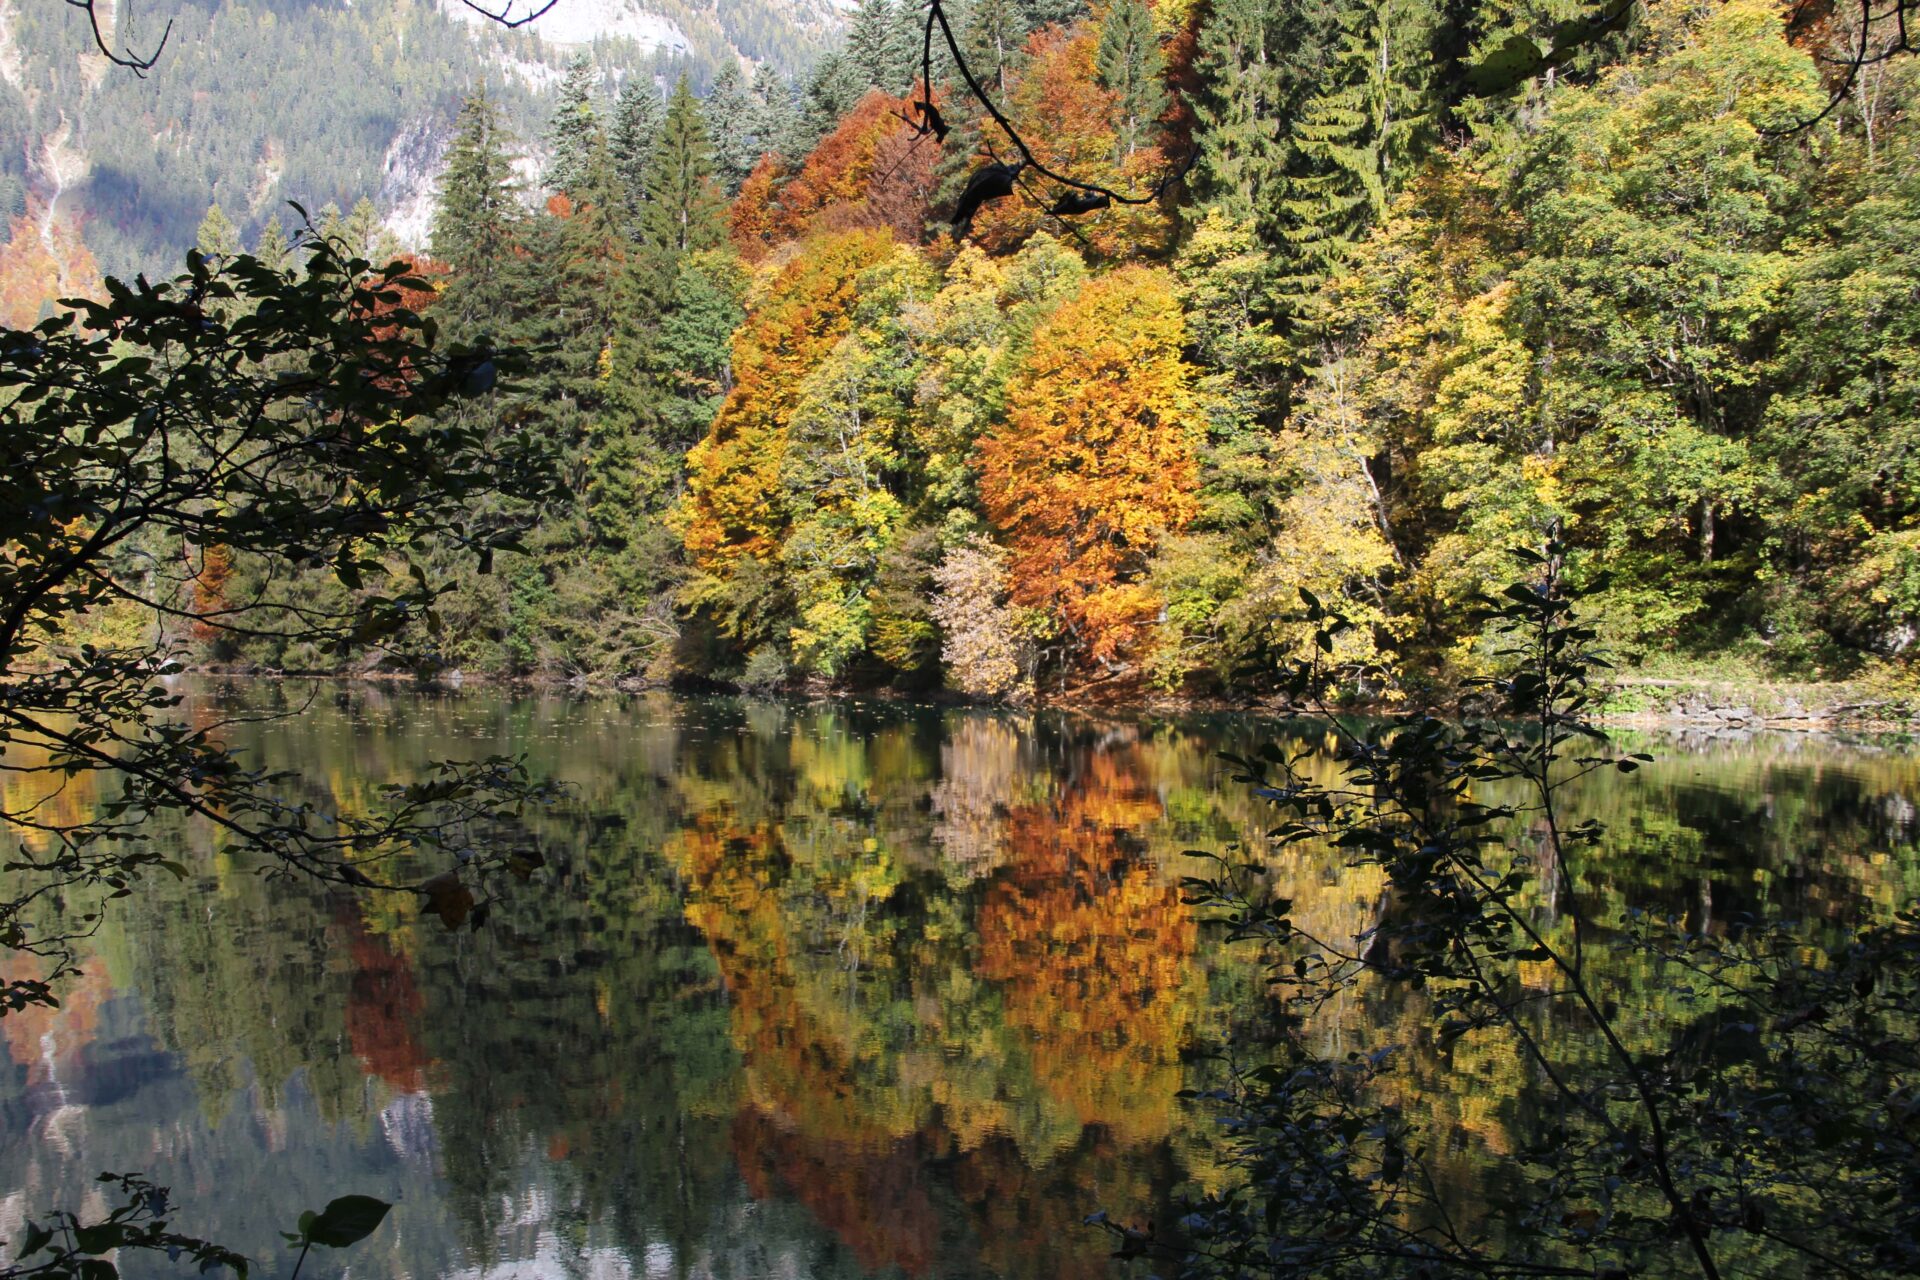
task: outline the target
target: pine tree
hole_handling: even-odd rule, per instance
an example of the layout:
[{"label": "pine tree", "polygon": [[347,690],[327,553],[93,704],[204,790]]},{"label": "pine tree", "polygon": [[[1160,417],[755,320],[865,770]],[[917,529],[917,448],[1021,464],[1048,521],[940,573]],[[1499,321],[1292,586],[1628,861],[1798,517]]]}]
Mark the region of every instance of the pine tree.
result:
[{"label": "pine tree", "polygon": [[832,52],[821,58],[808,82],[803,98],[801,123],[791,155],[797,159],[809,152],[818,141],[832,131],[870,85],[865,74],[846,53]]},{"label": "pine tree", "polygon": [[1051,25],[1070,26],[1088,14],[1089,6],[1085,0],[1016,0],[1024,23],[1029,29],[1036,30]]},{"label": "pine tree", "polygon": [[753,134],[755,104],[748,94],[743,77],[737,65],[729,63],[716,76],[704,106],[704,113],[713,148],[717,175],[728,192],[735,191],[760,156]]},{"label": "pine tree", "polygon": [[342,234],[351,256],[367,259],[377,266],[385,264],[377,259],[382,240],[387,234],[380,215],[370,199],[362,197],[355,204],[343,223]]},{"label": "pine tree", "polygon": [[344,218],[337,204],[329,200],[320,210],[316,224],[316,231],[322,239],[335,244],[344,242],[346,231]]},{"label": "pine tree", "polygon": [[1153,27],[1152,15],[1143,0],[1117,0],[1102,24],[1096,55],[1096,71],[1100,83],[1116,94],[1119,114],[1117,140],[1121,159],[1129,158],[1151,141],[1159,117],[1166,110],[1167,96],[1164,84],[1165,64]]},{"label": "pine tree", "polygon": [[217,202],[210,205],[200,224],[196,234],[196,248],[204,257],[215,261],[233,257],[241,253],[242,249],[239,233]]},{"label": "pine tree", "polygon": [[543,176],[544,184],[553,191],[571,192],[582,180],[598,125],[592,101],[597,76],[589,55],[580,52],[571,62],[559,90],[558,101],[548,127],[545,140],[550,151],[550,160]]},{"label": "pine tree", "polygon": [[[983,87],[999,101],[1004,101],[1012,86],[1012,80],[1024,62],[1028,29],[1025,17],[1015,0],[970,0],[956,34],[969,66]],[[956,84],[952,90],[957,94],[962,88]]]},{"label": "pine tree", "polygon": [[436,309],[456,337],[465,339],[486,328],[498,332],[504,317],[510,315],[515,301],[515,247],[523,220],[505,131],[497,109],[482,91],[462,105],[442,182],[431,231],[432,255],[450,269],[450,277]]},{"label": "pine tree", "polygon": [[[893,94],[907,94],[921,74],[927,11],[924,0],[901,0],[895,10],[889,33],[886,73],[888,78],[880,82],[880,87]],[[936,76],[939,69],[936,62]]]},{"label": "pine tree", "polygon": [[662,255],[671,260],[690,252],[719,246],[724,237],[723,210],[724,198],[715,181],[713,153],[701,108],[684,74],[676,85],[644,183],[645,201],[641,218],[642,243],[662,268],[662,284],[670,282],[671,262],[660,262]]},{"label": "pine tree", "polygon": [[292,249],[280,218],[277,212],[272,214],[260,233],[254,251],[254,256],[271,270],[284,271],[291,265]]}]

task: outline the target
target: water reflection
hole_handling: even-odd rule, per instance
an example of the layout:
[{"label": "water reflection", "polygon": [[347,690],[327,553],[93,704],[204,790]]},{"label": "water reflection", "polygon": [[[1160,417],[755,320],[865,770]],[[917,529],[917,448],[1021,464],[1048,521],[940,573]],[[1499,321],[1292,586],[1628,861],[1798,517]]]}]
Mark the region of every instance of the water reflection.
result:
[{"label": "water reflection", "polygon": [[[189,1208],[177,1218],[285,1272],[276,1230],[344,1190],[397,1201],[389,1227],[328,1267],[407,1276],[1076,1276],[1108,1273],[1104,1241],[1078,1224],[1093,1207],[1151,1218],[1180,1187],[1215,1182],[1204,1124],[1173,1095],[1210,1078],[1204,1049],[1259,1008],[1260,976],[1197,929],[1178,895],[1188,851],[1250,840],[1263,820],[1215,759],[1277,730],[1232,718],[1139,724],[880,705],[422,696],[356,689],[337,692],[253,744],[272,762],[302,767],[318,805],[349,810],[429,758],[518,749],[572,784],[587,821],[556,826],[553,883],[512,900],[483,933],[448,934],[400,901],[352,899],[264,881],[202,830],[182,830],[195,875],[130,899],[98,938],[62,1009],[0,1019],[9,1064],[0,1083],[0,1237],[49,1203],[85,1204],[97,1170],[152,1170]],[[1909,899],[1920,885],[1914,810],[1920,762],[1864,744],[1779,739],[1699,744],[1630,779],[1594,779],[1573,806],[1613,825],[1611,848],[1586,877],[1600,922],[1618,924],[1629,902],[1709,925],[1758,908],[1841,921]],[[1460,1174],[1502,1150],[1525,1091],[1509,1063],[1428,1058],[1407,1079]],[[1369,927],[1382,887],[1301,845],[1273,860],[1304,927],[1341,938]],[[1314,1028],[1333,1048],[1421,1042],[1420,1011],[1405,1001],[1352,1001]],[[302,699],[301,689],[267,685],[199,698]]]}]

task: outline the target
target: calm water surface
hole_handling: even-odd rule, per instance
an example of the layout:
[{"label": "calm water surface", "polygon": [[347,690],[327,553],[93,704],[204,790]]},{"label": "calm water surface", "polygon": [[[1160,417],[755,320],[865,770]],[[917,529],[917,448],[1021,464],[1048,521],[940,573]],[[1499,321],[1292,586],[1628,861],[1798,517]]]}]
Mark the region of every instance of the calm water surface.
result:
[{"label": "calm water surface", "polygon": [[[1242,718],[1132,721],[839,703],[423,696],[331,687],[293,722],[249,731],[262,758],[304,771],[317,804],[350,811],[430,759],[526,751],[537,770],[570,781],[587,823],[551,824],[554,877],[513,900],[483,932],[450,934],[400,900],[362,900],[264,880],[203,832],[181,836],[195,875],[129,899],[95,940],[62,1008],[0,1019],[0,1238],[50,1204],[84,1204],[94,1172],[144,1169],[175,1188],[178,1224],[249,1252],[265,1276],[290,1269],[276,1232],[338,1193],[377,1194],[398,1206],[377,1236],[307,1273],[421,1277],[1093,1276],[1112,1273],[1101,1236],[1079,1224],[1094,1208],[1149,1219],[1181,1191],[1217,1183],[1204,1116],[1173,1095],[1214,1078],[1207,1048],[1258,1008],[1259,973],[1193,925],[1178,880],[1202,868],[1185,850],[1219,850],[1258,831],[1263,817],[1215,758],[1283,731]],[[1611,845],[1584,882],[1603,925],[1634,904],[1708,927],[1758,909],[1839,925],[1910,899],[1920,887],[1920,761],[1897,744],[1764,737],[1740,742],[1641,741],[1660,763],[1589,787],[1573,807],[1610,823]],[[1426,1126],[1467,1181],[1501,1153],[1520,1089],[1509,1061],[1419,1069]],[[1298,845],[1274,866],[1303,923],[1338,937],[1366,929],[1381,887]],[[1316,1030],[1332,1048],[1422,1041],[1418,1011],[1375,1001],[1338,1009]],[[297,685],[197,692],[190,708],[305,697]]]}]

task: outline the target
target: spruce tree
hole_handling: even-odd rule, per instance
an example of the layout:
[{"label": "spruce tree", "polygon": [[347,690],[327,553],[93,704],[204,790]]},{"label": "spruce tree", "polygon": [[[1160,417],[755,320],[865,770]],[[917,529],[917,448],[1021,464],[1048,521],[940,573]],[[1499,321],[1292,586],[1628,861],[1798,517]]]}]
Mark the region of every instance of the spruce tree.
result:
[{"label": "spruce tree", "polygon": [[[879,83],[889,93],[905,95],[917,81],[921,72],[927,11],[924,0],[900,0],[895,10],[889,34],[886,71],[887,78]],[[941,38],[936,30],[936,41]]]},{"label": "spruce tree", "polygon": [[616,178],[627,195],[629,215],[636,213],[647,167],[664,114],[662,99],[651,76],[633,75],[623,83],[617,98],[607,139],[609,160]]},{"label": "spruce tree", "polygon": [[209,206],[196,232],[196,248],[206,258],[217,261],[234,257],[242,251],[240,236],[234,225],[227,216],[218,202]]},{"label": "spruce tree", "polygon": [[1117,0],[1102,24],[1096,55],[1096,73],[1100,83],[1118,96],[1117,143],[1121,159],[1130,158],[1141,146],[1151,143],[1159,117],[1166,110],[1167,96],[1164,84],[1165,65],[1153,27],[1151,14],[1143,0]]},{"label": "spruce tree", "polygon": [[716,76],[704,106],[704,113],[714,152],[716,174],[725,189],[732,193],[751,170],[759,155],[753,133],[755,105],[748,93],[744,79],[737,65],[729,62]]},{"label": "spruce tree", "polygon": [[1036,30],[1051,25],[1070,26],[1088,14],[1089,6],[1085,0],[1016,0],[1025,24],[1029,29]]},{"label": "spruce tree", "polygon": [[346,236],[345,220],[337,204],[329,201],[320,209],[315,228],[322,239],[334,244],[344,243]]},{"label": "spruce tree", "polygon": [[379,258],[378,250],[383,247],[382,240],[389,237],[377,210],[370,199],[361,196],[343,222],[342,235],[351,256],[367,259],[376,266],[385,265]]},{"label": "spruce tree", "polygon": [[1215,0],[1198,35],[1197,88],[1191,99],[1196,121],[1195,185],[1202,199],[1238,221],[1253,220],[1269,238],[1276,235],[1275,218],[1293,148],[1285,123],[1297,117],[1299,100],[1314,81],[1324,57],[1330,8],[1326,5],[1300,5],[1281,0]]},{"label": "spruce tree", "polygon": [[279,215],[277,211],[269,217],[256,242],[254,256],[271,270],[284,271],[291,265],[292,249]]},{"label": "spruce tree", "polygon": [[721,218],[725,199],[714,179],[713,153],[701,108],[684,74],[676,84],[644,183],[645,200],[640,219],[642,244],[653,258],[663,285],[670,283],[673,262],[686,253],[719,245],[725,236]]},{"label": "spruce tree", "polygon": [[582,180],[598,125],[592,101],[597,77],[590,56],[580,52],[570,63],[559,90],[558,101],[544,137],[551,156],[542,178],[545,186],[554,191],[572,193]]},{"label": "spruce tree", "polygon": [[1411,173],[1413,162],[1438,133],[1441,109],[1439,44],[1445,18],[1435,0],[1350,0],[1338,14],[1328,64],[1316,90],[1304,101],[1292,130],[1298,157],[1281,209],[1289,292],[1301,299],[1315,291],[1367,229],[1383,216],[1391,196]]},{"label": "spruce tree", "polygon": [[890,0],[861,0],[849,23],[844,55],[862,89],[876,86],[893,91],[898,91],[890,82],[894,64],[894,7]]},{"label": "spruce tree", "polygon": [[771,153],[788,156],[799,124],[799,113],[790,84],[771,64],[763,64],[756,73],[752,86],[753,108],[752,119],[757,151],[761,154]]},{"label": "spruce tree", "polygon": [[[969,65],[982,87],[1002,102],[1011,89],[1012,80],[1024,62],[1028,30],[1026,20],[1016,0],[969,0],[955,34]],[[963,87],[957,84],[950,87],[954,93],[963,92]],[[937,47],[945,43],[936,32]]]},{"label": "spruce tree", "polygon": [[834,128],[869,86],[866,75],[847,54],[832,52],[821,58],[809,80],[803,97],[801,126],[796,137],[795,157],[803,156]]},{"label": "spruce tree", "polygon": [[450,277],[435,309],[454,336],[465,340],[483,329],[499,333],[516,300],[515,249],[523,221],[506,134],[497,109],[483,91],[466,101],[459,115],[431,229],[431,254],[450,269]]}]

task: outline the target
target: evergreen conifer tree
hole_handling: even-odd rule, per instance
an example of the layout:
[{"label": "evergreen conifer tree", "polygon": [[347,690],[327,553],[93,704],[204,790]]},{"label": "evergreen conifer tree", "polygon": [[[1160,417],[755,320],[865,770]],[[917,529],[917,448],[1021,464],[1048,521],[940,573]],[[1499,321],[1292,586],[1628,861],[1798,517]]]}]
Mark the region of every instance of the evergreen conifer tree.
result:
[{"label": "evergreen conifer tree", "polygon": [[276,211],[269,217],[256,242],[254,256],[271,270],[284,271],[291,265],[292,249],[279,215]]},{"label": "evergreen conifer tree", "polygon": [[199,226],[196,235],[196,248],[206,258],[214,260],[230,258],[243,251],[239,233],[220,205],[216,202],[210,205]]},{"label": "evergreen conifer tree", "polygon": [[337,204],[329,200],[320,210],[316,223],[316,230],[321,238],[335,244],[343,243],[346,237],[345,220]]},{"label": "evergreen conifer tree", "polygon": [[368,260],[376,266],[385,265],[378,251],[393,242],[370,198],[360,197],[343,222],[342,233],[350,255]]},{"label": "evergreen conifer tree", "polygon": [[799,114],[790,83],[770,64],[763,64],[756,73],[752,86],[753,108],[752,125],[757,150],[760,154],[773,153],[789,157],[799,122]]},{"label": "evergreen conifer tree", "polygon": [[1158,119],[1168,106],[1164,82],[1165,65],[1153,27],[1152,16],[1144,0],[1117,0],[1102,24],[1096,55],[1096,72],[1101,84],[1118,95],[1117,143],[1121,158],[1127,158],[1152,141]]},{"label": "evergreen conifer tree", "polygon": [[890,0],[860,0],[848,27],[844,55],[862,89],[875,86],[897,92],[897,87],[889,84],[894,62],[894,7]]},{"label": "evergreen conifer tree", "polygon": [[588,54],[580,53],[573,58],[560,87],[556,107],[550,120],[545,140],[551,154],[543,177],[544,184],[551,190],[571,193],[582,180],[599,127],[592,101],[597,75]]},{"label": "evergreen conifer tree", "polygon": [[483,91],[463,104],[441,185],[431,231],[431,252],[451,273],[436,309],[454,337],[465,339],[485,329],[497,332],[515,303],[515,247],[523,221],[506,134],[497,109]]},{"label": "evergreen conifer tree", "polygon": [[1438,47],[1445,18],[1435,0],[1358,0],[1339,11],[1326,72],[1302,106],[1293,130],[1299,160],[1282,204],[1283,234],[1291,266],[1286,283],[1289,292],[1302,297],[1313,292],[1370,226],[1383,216],[1391,196],[1411,173],[1412,162],[1437,134],[1441,109]]},{"label": "evergreen conifer tree", "polygon": [[[999,100],[1004,100],[1012,86],[1012,79],[1023,64],[1028,33],[1026,18],[1016,0],[971,0],[965,9],[956,33],[969,66],[984,88]],[[953,85],[956,94],[962,86]]]},{"label": "evergreen conifer tree", "polygon": [[645,175],[664,114],[664,105],[652,76],[635,75],[628,78],[622,85],[615,104],[611,126],[607,134],[608,159],[622,195],[622,205],[630,228],[636,225],[644,188]]},{"label": "evergreen conifer tree", "polygon": [[1031,31],[1051,25],[1068,26],[1089,14],[1089,6],[1085,0],[1016,0],[1024,23]]},{"label": "evergreen conifer tree", "polygon": [[[923,0],[900,0],[895,9],[887,46],[886,79],[880,81],[880,87],[893,94],[908,94],[920,75],[924,43],[926,8]],[[943,43],[936,31],[936,43]]]},{"label": "evergreen conifer tree", "polygon": [[809,79],[803,98],[801,124],[792,154],[796,159],[811,151],[814,145],[835,128],[846,113],[858,100],[869,86],[868,78],[847,53],[831,52],[821,58]]},{"label": "evergreen conifer tree", "polygon": [[1198,88],[1191,100],[1196,119],[1196,185],[1205,203],[1219,207],[1234,220],[1252,220],[1270,235],[1275,234],[1274,219],[1293,149],[1284,124],[1295,117],[1298,100],[1322,58],[1326,39],[1325,22],[1315,19],[1330,12],[1327,6],[1300,6],[1277,0],[1215,0],[1198,36]]},{"label": "evergreen conifer tree", "polygon": [[722,216],[724,197],[714,179],[714,158],[701,108],[684,74],[675,86],[644,183],[645,201],[641,216],[641,239],[658,272],[662,298],[670,285],[672,262],[687,253],[720,245],[724,235]]},{"label": "evergreen conifer tree", "polygon": [[754,136],[755,105],[748,93],[744,79],[737,65],[729,63],[716,76],[704,106],[704,114],[714,153],[716,175],[728,192],[735,191],[760,156]]}]

